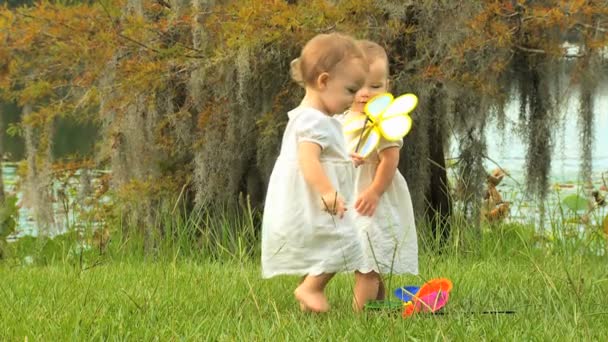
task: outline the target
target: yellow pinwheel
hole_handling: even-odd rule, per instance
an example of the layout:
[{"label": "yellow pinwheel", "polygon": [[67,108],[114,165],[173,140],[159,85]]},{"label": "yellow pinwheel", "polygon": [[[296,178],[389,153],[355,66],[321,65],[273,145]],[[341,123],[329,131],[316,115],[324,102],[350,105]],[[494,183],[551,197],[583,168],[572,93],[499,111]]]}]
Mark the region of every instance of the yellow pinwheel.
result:
[{"label": "yellow pinwheel", "polygon": [[382,138],[391,141],[398,141],[408,134],[412,126],[412,120],[408,114],[417,106],[418,98],[413,94],[405,94],[395,98],[389,93],[383,93],[372,98],[364,107],[365,116],[361,116],[348,121],[344,126],[344,131],[347,136],[359,135],[359,139],[349,139],[350,143],[349,150],[360,154],[366,158],[376,147]]}]

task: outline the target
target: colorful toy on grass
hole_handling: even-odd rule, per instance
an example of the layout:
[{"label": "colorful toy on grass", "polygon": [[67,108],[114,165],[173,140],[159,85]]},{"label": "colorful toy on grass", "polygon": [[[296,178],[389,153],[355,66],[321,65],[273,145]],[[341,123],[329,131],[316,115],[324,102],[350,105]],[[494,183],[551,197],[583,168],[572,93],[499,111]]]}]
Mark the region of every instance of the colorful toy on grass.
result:
[{"label": "colorful toy on grass", "polygon": [[359,140],[352,139],[353,143],[357,142],[355,146],[349,146],[349,150],[353,152],[358,153],[365,158],[374,150],[382,138],[391,141],[398,141],[408,134],[412,126],[412,120],[408,114],[417,106],[418,100],[415,94],[405,94],[395,98],[389,93],[383,93],[374,97],[365,105],[364,110],[365,115],[349,120],[344,127],[345,134],[358,134]]},{"label": "colorful toy on grass", "polygon": [[452,288],[452,283],[449,279],[443,278],[437,278],[427,282],[420,287],[413,286],[403,287],[396,290],[395,295],[405,302],[403,306],[403,317],[409,317],[419,312],[428,312],[435,313],[446,305],[448,301],[450,292]]}]

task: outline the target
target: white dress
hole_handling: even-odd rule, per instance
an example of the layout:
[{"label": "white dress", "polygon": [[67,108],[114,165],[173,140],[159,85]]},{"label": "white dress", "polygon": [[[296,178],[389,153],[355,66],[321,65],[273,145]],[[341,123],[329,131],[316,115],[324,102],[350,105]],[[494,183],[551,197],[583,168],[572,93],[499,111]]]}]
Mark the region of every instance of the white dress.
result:
[{"label": "white dress", "polygon": [[[373,271],[383,274],[402,274],[406,273],[418,274],[418,246],[412,201],[405,178],[396,170],[395,176],[380,199],[373,217],[356,215],[356,223],[364,249],[364,259],[357,269],[364,274]],[[393,142],[382,139],[375,150],[365,159],[365,163],[356,168],[355,175],[355,200],[359,194],[370,186],[374,178],[379,161],[379,152],[388,147],[402,147],[403,141]],[[352,141],[360,137],[356,134],[345,134],[347,146],[353,146]],[[339,118],[342,123],[349,120],[353,114],[347,113]]]},{"label": "white dress", "polygon": [[312,108],[298,107],[288,113],[289,119],[283,137],[280,154],[274,166],[269,182],[265,204],[262,228],[262,277],[267,278],[283,274],[314,275],[355,270],[362,260],[363,252],[355,227],[353,209],[346,211],[344,218],[335,217],[324,211],[320,195],[306,182],[298,164],[298,143],[305,141],[314,142],[322,147],[320,159],[324,170],[329,179],[348,205],[352,207],[354,184],[354,169],[346,148],[341,124],[338,120]]}]

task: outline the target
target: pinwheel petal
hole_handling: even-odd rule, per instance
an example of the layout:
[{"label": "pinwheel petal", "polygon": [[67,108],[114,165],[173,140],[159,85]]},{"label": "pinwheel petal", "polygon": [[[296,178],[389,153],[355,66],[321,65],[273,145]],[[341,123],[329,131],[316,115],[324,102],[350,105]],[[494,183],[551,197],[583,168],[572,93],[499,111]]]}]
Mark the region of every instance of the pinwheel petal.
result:
[{"label": "pinwheel petal", "polygon": [[390,141],[396,141],[402,139],[410,130],[412,126],[412,121],[410,117],[403,115],[395,116],[388,119],[385,119],[380,122],[379,127],[383,137]]},{"label": "pinwheel petal", "polygon": [[376,96],[369,100],[364,108],[364,112],[375,122],[389,106],[393,100],[393,95],[389,93],[385,93]]},{"label": "pinwheel petal", "polygon": [[418,98],[413,94],[406,94],[398,97],[390,104],[382,116],[383,119],[387,119],[391,117],[406,114],[410,112],[417,106],[418,102]]},{"label": "pinwheel petal", "polygon": [[360,130],[364,127],[366,120],[367,122],[367,117],[365,116],[357,116],[359,117],[352,118],[346,121],[343,126],[343,132],[346,134],[352,134],[357,132],[360,133]]},{"label": "pinwheel petal", "polygon": [[362,141],[360,145],[358,153],[362,155],[363,157],[367,157],[370,153],[374,151],[380,141],[381,135],[380,131],[376,127],[370,131],[370,132]]}]

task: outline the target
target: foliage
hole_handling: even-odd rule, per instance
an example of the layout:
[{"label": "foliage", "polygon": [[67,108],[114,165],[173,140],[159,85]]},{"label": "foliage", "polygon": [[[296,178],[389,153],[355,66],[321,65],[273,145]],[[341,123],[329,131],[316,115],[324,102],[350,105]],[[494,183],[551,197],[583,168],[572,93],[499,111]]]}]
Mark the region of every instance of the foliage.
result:
[{"label": "foliage", "polygon": [[589,203],[588,199],[582,196],[577,194],[573,194],[566,197],[562,200],[562,203],[570,210],[574,213],[581,211],[587,210],[589,207]]},{"label": "foliage", "polygon": [[[554,127],[558,127],[561,94],[551,75],[568,63],[568,81],[584,87],[581,115],[582,129],[589,133],[593,116],[592,101],[597,91],[594,84],[605,65],[599,57],[608,44],[606,21],[608,6],[601,2],[553,0],[530,2],[526,1],[440,2],[427,0],[414,3],[386,0],[372,2],[351,0],[278,1],[274,0],[214,1],[209,0],[181,1],[104,0],[96,2],[40,1],[31,6],[0,9],[0,94],[5,100],[17,101],[24,109],[21,125],[10,127],[11,132],[24,134],[28,143],[29,186],[41,205],[47,202],[42,195],[50,183],[47,172],[55,117],[63,116],[82,121],[94,121],[102,128],[93,167],[112,169],[111,189],[125,209],[123,217],[150,237],[160,232],[149,231],[158,219],[155,207],[171,206],[176,194],[184,193],[190,208],[218,204],[239,207],[239,193],[247,194],[256,208],[262,204],[267,179],[278,149],[287,111],[296,105],[301,92],[289,77],[289,64],[306,40],[319,32],[342,31],[381,42],[390,52],[393,92],[414,91],[422,101],[413,116],[415,124],[403,150],[401,168],[409,182],[418,215],[427,211],[428,191],[438,183],[430,181],[434,163],[443,162],[432,147],[438,143],[445,149],[450,136],[457,138],[462,154],[459,166],[470,200],[469,215],[477,214],[482,191],[485,126],[491,120],[504,120],[503,109],[507,99],[517,98],[521,105],[521,131],[528,141],[528,189],[542,198],[546,195]],[[575,54],[563,48],[567,40],[581,47]],[[588,134],[582,137],[586,146],[594,141]]]},{"label": "foliage", "polygon": [[16,221],[18,214],[18,208],[16,204],[18,199],[14,196],[7,196],[1,204],[0,209],[0,239],[4,240],[9,235],[14,232],[16,225]]},{"label": "foliage", "polygon": [[2,202],[0,202],[0,259],[4,258],[4,251],[7,237],[15,231],[18,216],[17,197],[13,195],[14,196],[6,196]]}]

